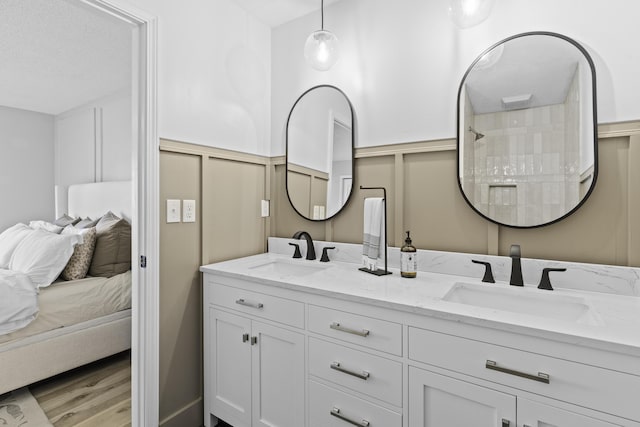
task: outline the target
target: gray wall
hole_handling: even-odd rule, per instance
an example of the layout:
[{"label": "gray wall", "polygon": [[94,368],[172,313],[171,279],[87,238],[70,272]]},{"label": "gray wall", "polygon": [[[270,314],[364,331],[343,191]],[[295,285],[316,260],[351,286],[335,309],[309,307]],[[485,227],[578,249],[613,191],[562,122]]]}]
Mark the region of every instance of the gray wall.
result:
[{"label": "gray wall", "polygon": [[18,222],[27,222],[34,219],[54,220],[54,118],[50,115],[0,106],[0,149],[2,153],[0,157],[0,190],[2,210],[0,217],[0,231]]}]

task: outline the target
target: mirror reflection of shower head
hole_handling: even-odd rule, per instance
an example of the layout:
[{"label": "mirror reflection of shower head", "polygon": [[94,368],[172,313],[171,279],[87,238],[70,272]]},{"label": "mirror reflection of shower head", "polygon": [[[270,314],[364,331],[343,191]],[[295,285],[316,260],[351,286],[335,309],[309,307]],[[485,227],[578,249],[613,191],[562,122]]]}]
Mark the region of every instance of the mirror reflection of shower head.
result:
[{"label": "mirror reflection of shower head", "polygon": [[469,126],[468,130],[474,134],[475,136],[474,142],[475,141],[477,141],[483,138],[485,135],[477,131],[470,126]]}]

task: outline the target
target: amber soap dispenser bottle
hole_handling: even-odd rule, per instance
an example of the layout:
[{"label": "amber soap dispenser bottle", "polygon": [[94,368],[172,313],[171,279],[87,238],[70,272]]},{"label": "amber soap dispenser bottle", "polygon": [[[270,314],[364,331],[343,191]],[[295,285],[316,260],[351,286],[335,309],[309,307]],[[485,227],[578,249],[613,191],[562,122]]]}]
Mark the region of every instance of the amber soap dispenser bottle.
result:
[{"label": "amber soap dispenser bottle", "polygon": [[410,237],[410,232],[406,231],[407,236],[405,240],[405,244],[401,247],[401,276],[407,278],[415,278],[417,274],[417,249],[412,245],[412,241]]}]

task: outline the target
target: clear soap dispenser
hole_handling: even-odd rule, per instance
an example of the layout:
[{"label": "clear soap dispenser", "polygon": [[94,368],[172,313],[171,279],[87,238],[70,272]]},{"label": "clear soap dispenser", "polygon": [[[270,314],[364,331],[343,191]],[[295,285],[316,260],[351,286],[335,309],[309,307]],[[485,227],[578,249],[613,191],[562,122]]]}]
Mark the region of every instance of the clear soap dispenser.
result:
[{"label": "clear soap dispenser", "polygon": [[417,274],[417,249],[412,245],[412,241],[410,237],[410,232],[406,231],[407,236],[405,240],[405,244],[401,247],[401,276],[407,278],[415,278]]}]

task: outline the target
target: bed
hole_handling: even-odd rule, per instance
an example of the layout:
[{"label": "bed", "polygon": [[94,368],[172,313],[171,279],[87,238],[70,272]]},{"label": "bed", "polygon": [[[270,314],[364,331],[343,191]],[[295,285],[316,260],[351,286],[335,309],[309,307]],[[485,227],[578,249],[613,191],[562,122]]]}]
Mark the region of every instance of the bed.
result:
[{"label": "bed", "polygon": [[[130,270],[109,278],[93,277],[69,281],[56,281],[50,286],[40,289],[38,297],[39,311],[37,318],[24,327],[7,334],[0,335],[0,394],[4,393],[131,348],[131,297],[132,275]],[[121,181],[74,185],[70,186],[68,192],[68,215],[73,216],[97,218],[109,211],[131,222],[132,202],[130,181]]]}]

